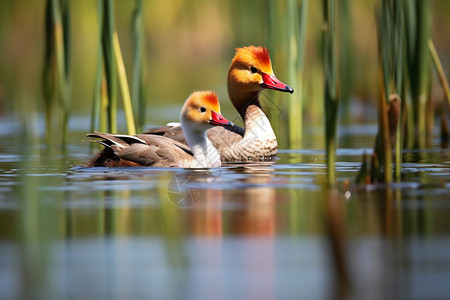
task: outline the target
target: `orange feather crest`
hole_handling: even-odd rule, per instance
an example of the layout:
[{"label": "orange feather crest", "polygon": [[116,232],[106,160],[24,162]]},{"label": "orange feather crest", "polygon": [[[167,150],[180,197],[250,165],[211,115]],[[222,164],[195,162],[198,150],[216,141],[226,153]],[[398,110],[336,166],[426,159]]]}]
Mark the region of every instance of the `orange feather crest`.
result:
[{"label": "orange feather crest", "polygon": [[202,100],[206,103],[207,103],[212,106],[216,106],[219,105],[219,102],[217,94],[211,91],[206,91],[202,93]]},{"label": "orange feather crest", "polygon": [[253,46],[247,46],[249,47],[236,48],[236,56],[241,55],[245,56],[250,54],[254,59],[258,61],[263,65],[267,67],[269,67],[271,64],[269,52],[270,51],[266,48],[261,46],[257,47]]},{"label": "orange feather crest", "polygon": [[218,113],[220,113],[220,106],[218,97],[216,93],[212,91],[207,90],[205,91],[198,91],[193,93],[198,97],[196,97],[199,102],[197,102],[199,106],[206,106]]}]

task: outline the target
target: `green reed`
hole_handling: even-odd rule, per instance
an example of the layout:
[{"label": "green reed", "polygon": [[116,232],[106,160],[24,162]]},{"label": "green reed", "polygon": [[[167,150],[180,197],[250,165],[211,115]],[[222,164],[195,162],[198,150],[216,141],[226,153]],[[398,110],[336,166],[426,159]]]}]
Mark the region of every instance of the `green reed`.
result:
[{"label": "green reed", "polygon": [[[91,117],[91,132],[98,130],[101,132],[107,132],[106,115],[106,107],[107,101],[105,89],[102,87],[106,86],[104,79],[103,51],[102,35],[99,31],[97,46],[98,44],[97,58],[97,62],[95,78],[94,96],[92,104]],[[97,18],[98,22],[97,23],[99,30],[103,30],[103,0],[97,0]],[[106,101],[102,101],[105,99]]]},{"label": "green reed", "polygon": [[379,132],[374,151],[373,161],[377,160],[379,164],[372,163],[372,168],[383,168],[378,170],[372,170],[372,180],[383,181],[389,184],[393,179],[393,173],[392,166],[393,156],[392,150],[395,146],[395,176],[396,180],[400,180],[402,144],[402,131],[400,127],[401,122],[400,111],[400,96],[403,92],[402,99],[406,98],[403,90],[404,80],[404,70],[406,49],[405,45],[404,32],[405,28],[404,21],[404,13],[402,5],[402,0],[382,0],[380,9],[377,14],[378,44],[378,51],[380,66],[380,95],[378,103],[379,111]]},{"label": "green reed", "polygon": [[134,50],[133,72],[132,93],[132,102],[135,108],[134,113],[136,117],[136,126],[139,131],[142,131],[145,123],[145,119],[146,105],[145,101],[144,68],[145,63],[144,54],[144,34],[143,19],[142,15],[143,11],[142,6],[142,0],[137,0],[133,18],[132,27]]},{"label": "green reed", "polygon": [[407,59],[411,92],[412,96],[412,115],[414,128],[408,128],[408,130],[414,132],[414,141],[409,141],[409,147],[413,146],[421,148],[425,148],[426,134],[426,114],[426,110],[430,85],[430,56],[428,50],[428,41],[431,35],[431,26],[430,5],[429,0],[424,0],[420,1],[402,1],[405,15],[406,36],[407,44]]},{"label": "green reed", "polygon": [[325,136],[327,167],[327,180],[329,185],[335,185],[336,181],[335,175],[336,145],[337,141],[336,141],[338,121],[339,97],[339,88],[337,66],[335,24],[335,0],[323,0],[323,21],[324,23],[322,36],[323,46],[323,63],[325,80],[324,81],[324,110]]},{"label": "green reed", "polygon": [[114,15],[114,0],[98,0],[98,23],[101,29],[99,36],[100,44],[99,42],[98,58],[92,117],[91,129],[99,128],[100,131],[117,132],[117,103],[118,96],[117,92],[118,82],[120,87],[128,134],[136,134],[133,111],[126,73],[117,32],[115,28]]},{"label": "green reed", "polygon": [[433,42],[430,38],[430,40],[428,40],[428,45],[433,61],[434,64],[443,89],[445,94],[445,96],[449,106],[450,106],[450,90],[447,78],[446,77],[443,67]]},{"label": "green reed", "polygon": [[136,132],[134,119],[132,106],[130,94],[128,84],[125,67],[120,47],[118,35],[116,30],[113,37],[114,39],[114,53],[118,69],[118,75],[121,93],[122,97],[125,116],[126,123],[128,131],[128,134],[134,135]]},{"label": "green reed", "polygon": [[338,52],[339,60],[339,74],[340,102],[341,120],[348,123],[351,119],[350,112],[350,102],[353,84],[353,69],[352,65],[354,62],[354,56],[352,36],[351,34],[352,28],[352,18],[350,4],[350,0],[339,0],[339,5],[338,9],[339,13],[339,26],[337,34],[339,41],[339,48]]},{"label": "green reed", "polygon": [[448,143],[449,139],[449,135],[448,124],[446,114],[447,112],[446,107],[450,107],[450,90],[448,82],[439,57],[434,45],[433,41],[430,39],[428,42],[429,49],[433,60],[434,65],[438,74],[439,79],[447,101],[447,103],[444,102],[441,114],[441,143],[444,147]]},{"label": "green reed", "polygon": [[[380,95],[378,104],[379,110],[379,130],[371,163],[371,181],[383,181],[389,184],[393,179],[393,174],[396,181],[400,180],[401,174],[402,152],[404,142],[409,147],[415,146],[423,149],[427,137],[427,120],[431,120],[432,111],[428,109],[428,97],[430,82],[428,43],[430,32],[430,14],[428,1],[381,0],[380,7],[377,11],[378,49],[380,68]],[[392,148],[395,148],[395,173],[392,172]]]},{"label": "green reed", "polygon": [[301,0],[300,3],[295,0],[289,0],[286,7],[287,33],[288,31],[286,47],[288,51],[287,59],[288,79],[289,84],[291,84],[295,91],[297,96],[288,102],[289,112],[289,143],[291,147],[297,148],[301,147],[302,141],[303,116],[304,80],[305,41],[306,36],[308,0]]},{"label": "green reed", "polygon": [[275,93],[270,96],[274,103],[278,103],[282,107],[286,107],[288,111],[287,118],[283,117],[279,110],[274,113],[268,113],[272,126],[280,137],[279,143],[283,143],[283,132],[288,132],[288,145],[292,148],[300,148],[302,143],[303,106],[304,88],[304,64],[305,58],[308,0],[301,0],[273,1],[267,0],[265,5],[267,36],[267,42],[268,46],[271,50],[272,62],[278,77],[294,88],[295,94],[294,99],[288,99],[287,105],[282,101],[286,96],[279,93]]},{"label": "green reed", "polygon": [[115,56],[114,53],[114,35],[115,31],[114,12],[114,0],[103,0],[103,11],[102,38],[103,60],[105,72],[107,95],[106,113],[107,119],[107,130],[114,133],[117,132],[117,79],[118,75]]},{"label": "green reed", "polygon": [[[280,73],[285,65],[284,56],[284,51],[285,27],[284,23],[285,3],[284,1],[276,1],[266,0],[265,5],[267,35],[267,45],[271,52],[272,65],[276,66],[277,73]],[[283,131],[282,127],[284,126],[282,118],[280,116],[280,112],[276,110],[272,110],[267,112],[269,118],[272,126],[277,136]],[[272,93],[270,96],[273,102],[278,107],[283,105],[280,105],[282,96],[278,93]],[[278,78],[282,78],[284,76],[277,74]],[[251,11],[251,7],[247,7],[247,11]],[[286,84],[292,84],[291,82]]]},{"label": "green reed", "polygon": [[46,132],[47,144],[51,148],[56,145],[65,145],[67,140],[67,132],[69,112],[70,94],[70,25],[69,4],[69,0],[48,0],[46,4],[45,23],[45,33],[46,39],[45,46],[43,87],[46,115]]}]

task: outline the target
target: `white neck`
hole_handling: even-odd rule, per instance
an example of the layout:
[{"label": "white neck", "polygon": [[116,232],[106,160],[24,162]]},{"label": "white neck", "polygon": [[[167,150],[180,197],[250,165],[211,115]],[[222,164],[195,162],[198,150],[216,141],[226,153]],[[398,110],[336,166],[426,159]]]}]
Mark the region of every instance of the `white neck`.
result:
[{"label": "white neck", "polygon": [[245,122],[245,130],[244,139],[272,140],[276,141],[276,137],[274,133],[269,120],[260,107],[255,105],[251,105],[247,107],[245,118],[244,120]]},{"label": "white neck", "polygon": [[220,167],[221,165],[220,156],[217,150],[208,138],[205,130],[200,130],[193,128],[186,122],[182,122],[182,127],[185,134],[186,140],[194,156],[195,162],[193,167],[201,168],[205,168]]}]

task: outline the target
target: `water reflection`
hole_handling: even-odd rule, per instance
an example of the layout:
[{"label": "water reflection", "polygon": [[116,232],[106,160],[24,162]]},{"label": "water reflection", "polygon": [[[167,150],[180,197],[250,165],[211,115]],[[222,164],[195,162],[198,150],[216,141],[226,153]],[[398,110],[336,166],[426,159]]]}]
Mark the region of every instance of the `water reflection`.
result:
[{"label": "water reflection", "polygon": [[8,299],[38,295],[44,298],[156,298],[160,299],[259,298],[265,299],[292,298],[316,299],[333,298],[446,298],[444,279],[450,277],[450,260],[443,250],[450,246],[448,214],[449,173],[448,154],[438,150],[432,150],[422,163],[405,163],[403,168],[404,182],[388,188],[381,186],[368,186],[361,188],[342,182],[351,181],[359,167],[358,158],[363,149],[340,149],[336,169],[340,183],[337,190],[328,193],[321,184],[324,176],[323,151],[309,150],[305,151],[283,151],[275,164],[233,164],[220,169],[202,170],[131,168],[114,169],[74,167],[70,169],[59,163],[50,165],[38,157],[27,169],[18,166],[18,158],[1,164],[0,187],[6,192],[0,194],[0,297]]}]

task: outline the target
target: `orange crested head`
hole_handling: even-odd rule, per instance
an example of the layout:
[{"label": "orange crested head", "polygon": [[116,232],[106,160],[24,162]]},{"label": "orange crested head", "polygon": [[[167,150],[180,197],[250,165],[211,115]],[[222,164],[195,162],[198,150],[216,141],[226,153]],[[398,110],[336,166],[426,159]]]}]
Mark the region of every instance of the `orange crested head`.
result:
[{"label": "orange crested head", "polygon": [[267,48],[260,46],[257,47],[253,46],[245,46],[240,48],[236,48],[236,53],[233,59],[232,64],[236,64],[253,65],[257,66],[263,71],[271,73],[272,69],[269,51]]},{"label": "orange crested head", "polygon": [[193,108],[194,109],[199,110],[203,107],[204,107],[217,112],[220,112],[220,106],[217,94],[212,91],[194,91],[187,99],[183,107],[183,110],[188,110]]},{"label": "orange crested head", "polygon": [[220,113],[220,107],[219,100],[217,94],[211,91],[205,91],[200,93],[200,101],[204,103],[204,105],[208,106],[212,110],[218,113]]},{"label": "orange crested head", "polygon": [[264,47],[247,46],[247,47],[236,48],[236,53],[231,63],[228,74],[228,93],[233,104],[243,116],[248,105],[253,104],[259,105],[258,94],[265,89],[277,90],[277,91],[293,93],[293,89],[277,79],[273,71],[268,49]]},{"label": "orange crested head", "polygon": [[206,128],[203,126],[219,125],[223,126],[229,124],[229,121],[224,118],[220,113],[220,106],[218,96],[214,92],[210,91],[196,91],[189,96],[184,105],[181,114],[181,118],[182,124],[190,124],[191,128],[196,128],[200,130]]}]

